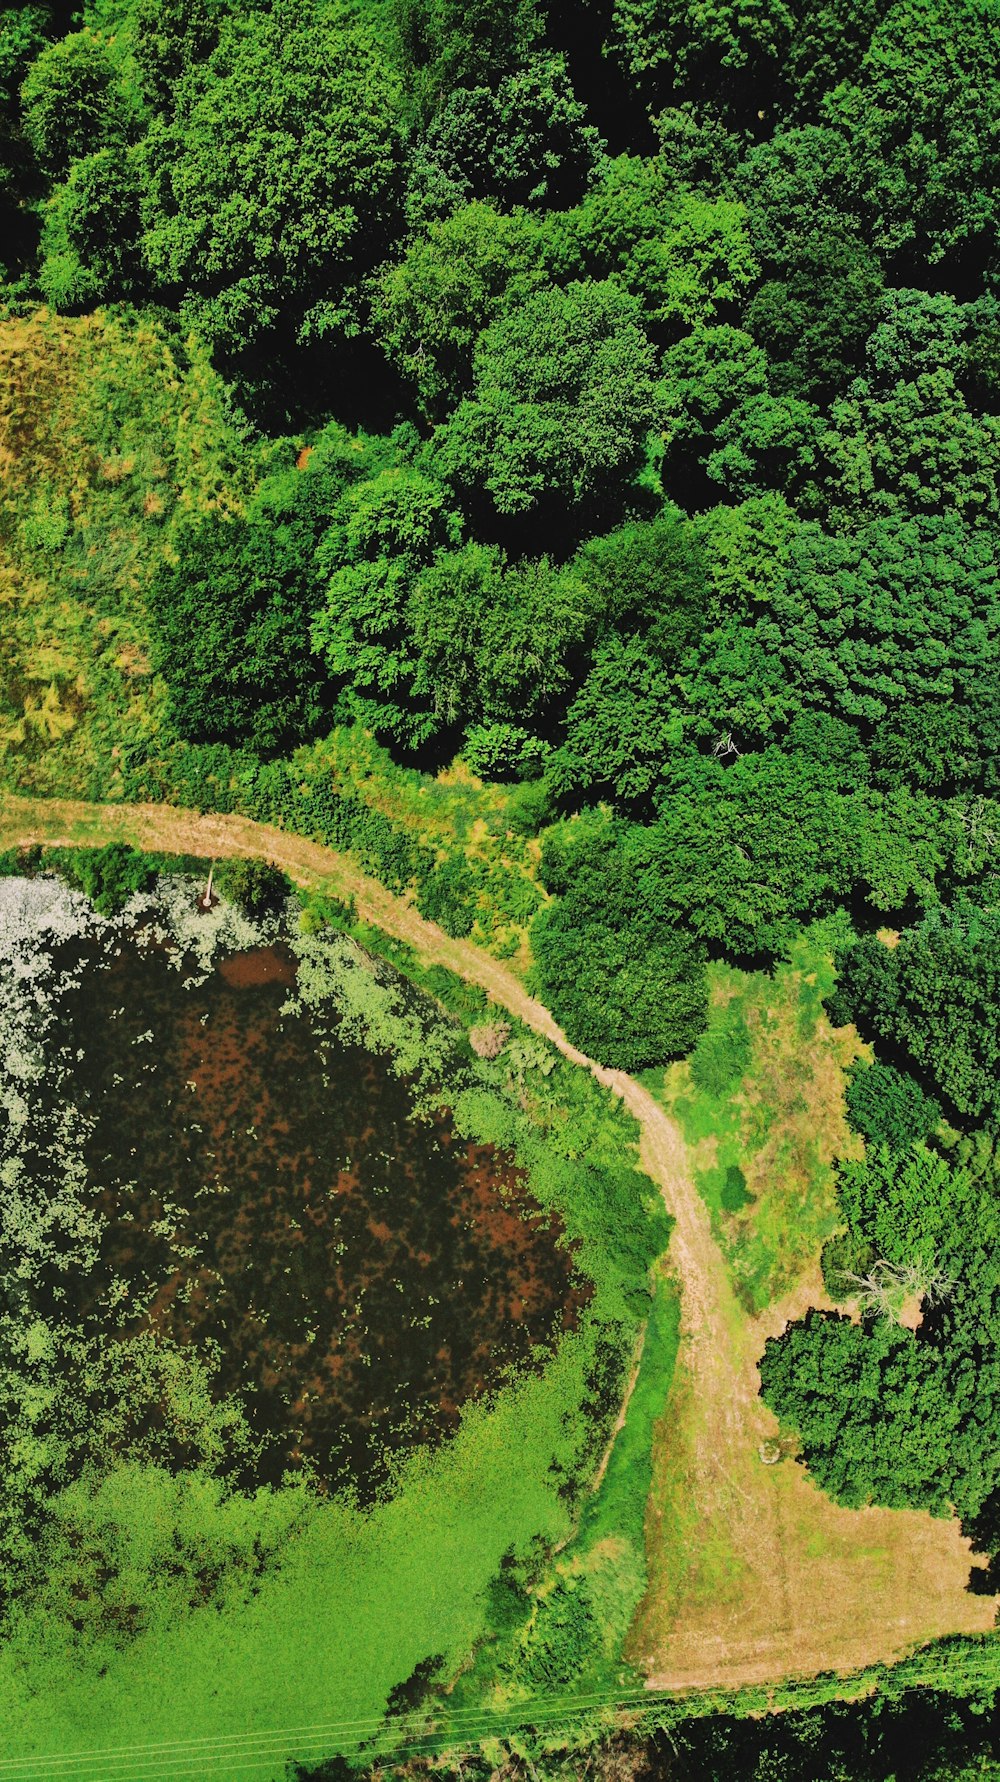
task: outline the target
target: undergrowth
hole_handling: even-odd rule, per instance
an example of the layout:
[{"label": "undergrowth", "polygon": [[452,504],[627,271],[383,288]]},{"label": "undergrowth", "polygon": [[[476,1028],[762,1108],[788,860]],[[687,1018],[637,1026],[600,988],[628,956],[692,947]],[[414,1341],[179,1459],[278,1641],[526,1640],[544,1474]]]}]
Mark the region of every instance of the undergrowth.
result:
[{"label": "undergrowth", "polygon": [[822,1005],[834,982],[832,923],[819,923],[802,932],[773,973],[743,972],[722,963],[713,966],[709,1024],[687,1063],[646,1073],[644,1081],[680,1122],[692,1150],[697,1184],[711,1212],[713,1229],[728,1258],[737,1292],[747,1310],[757,1313],[789,1289],[816,1260],[823,1243],[838,1223],[831,1165],[835,1157],[856,1154],[858,1143],[847,1126],[844,1105],[844,1072],[859,1049],[854,1036],[832,1031]]}]

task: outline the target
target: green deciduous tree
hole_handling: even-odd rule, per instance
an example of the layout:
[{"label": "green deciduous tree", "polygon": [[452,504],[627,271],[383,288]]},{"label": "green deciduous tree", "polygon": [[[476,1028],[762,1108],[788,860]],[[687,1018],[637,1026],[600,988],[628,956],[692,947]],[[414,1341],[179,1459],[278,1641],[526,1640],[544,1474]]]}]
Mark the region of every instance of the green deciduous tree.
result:
[{"label": "green deciduous tree", "polygon": [[443,99],[414,148],[410,159],[407,212],[412,224],[442,216],[468,201],[490,199],[503,206],[572,204],[580,195],[602,147],[596,131],[587,123],[585,107],[575,98],[562,54],[539,53],[493,86],[454,87]]},{"label": "green deciduous tree", "polygon": [[442,553],[415,579],[408,609],[408,624],[419,665],[414,682],[415,693],[427,699],[442,722],[540,723],[570,684],[575,663],[598,615],[583,581],[571,568],[558,570],[545,559],[508,565],[499,549],[471,543],[459,551]]},{"label": "green deciduous tree", "polygon": [[598,645],[590,672],[567,710],[565,743],[558,765],[562,790],[608,792],[620,805],[642,808],[662,776],[667,757],[682,742],[683,720],[676,708],[676,696],[662,662],[640,639],[611,636]]},{"label": "green deciduous tree", "polygon": [[440,419],[469,386],[475,341],[484,328],[506,304],[514,308],[543,278],[544,233],[537,222],[526,214],[504,215],[483,202],[468,203],[415,238],[402,261],[385,267],[378,278],[372,309],[376,338],[414,385],[422,412]]},{"label": "green deciduous tree", "polygon": [[708,197],[676,187],[663,160],[624,155],[607,163],[585,200],[574,210],[552,220],[550,254],[553,266],[563,276],[583,273],[596,278],[615,277],[640,299],[646,312],[658,321],[684,326],[707,325],[725,305],[737,299],[752,282],[758,269],[742,204],[729,198]]},{"label": "green deciduous tree", "polygon": [[460,484],[485,490],[501,515],[523,514],[547,499],[614,511],[642,463],[646,436],[659,414],[653,349],[640,324],[637,302],[608,280],[543,290],[488,326],[477,343],[473,364],[474,395],[462,402],[435,439],[440,463]]},{"label": "green deciduous tree", "polygon": [[154,122],[140,150],[144,224],[143,253],[155,285],[185,298],[201,329],[228,351],[250,345],[270,329],[315,333],[347,320],[352,311],[349,289],[382,256],[393,236],[401,192],[403,88],[376,35],[341,8],[280,2],[272,8],[226,18],[216,53],[181,86],[175,118]]},{"label": "green deciduous tree", "polygon": [[995,53],[996,15],[990,0],[899,0],[888,9],[872,36],[854,83],[838,89],[826,100],[827,113],[848,140],[853,186],[860,196],[874,245],[884,253],[906,255],[911,262],[962,264],[995,230],[1000,144],[996,123],[1000,80]]},{"label": "green deciduous tree", "polygon": [[21,90],[24,131],[44,171],[51,177],[62,178],[74,160],[103,148],[114,146],[121,152],[130,131],[139,125],[134,99],[120,79],[116,63],[100,35],[83,29],[46,46],[27,72]]},{"label": "green deciduous tree", "polygon": [[349,709],[369,727],[408,746],[419,745],[433,735],[440,722],[431,705],[413,695],[418,660],[408,621],[408,604],[415,580],[441,547],[458,539],[459,519],[440,483],[410,466],[400,464],[349,488],[339,501],[317,554],[318,569],[328,577],[325,597],[313,625],[313,642],[332,675],[342,684]]}]

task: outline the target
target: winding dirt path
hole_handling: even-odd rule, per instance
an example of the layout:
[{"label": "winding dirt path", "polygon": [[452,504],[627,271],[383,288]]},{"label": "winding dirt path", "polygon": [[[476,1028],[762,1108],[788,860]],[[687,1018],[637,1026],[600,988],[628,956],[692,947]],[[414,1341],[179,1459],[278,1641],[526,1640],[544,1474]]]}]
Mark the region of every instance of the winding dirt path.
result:
[{"label": "winding dirt path", "polygon": [[799,1465],[762,1465],[758,1447],[777,1427],[758,1397],[757,1362],[765,1339],[816,1299],[815,1287],[753,1321],[740,1309],[676,1125],[637,1080],[594,1063],[570,1043],[544,1006],[530,996],[511,970],[469,941],[454,940],[331,849],[239,817],[201,814],[160,805],[121,806],[0,796],[0,848],[42,842],[83,845],[119,838],[148,847],[200,856],[255,855],[272,859],[297,882],[355,898],[359,915],[470,980],[621,1096],[641,1126],[641,1164],[658,1184],[675,1222],[670,1257],[682,1289],[682,1350],[674,1385],[660,1428],[648,1525],[652,1584],[633,1631],[632,1653],[657,1688],[718,1687],[853,1669],[899,1656],[924,1641],[948,1632],[984,1632],[994,1625],[995,1602],[966,1590],[973,1557],[956,1524],[909,1511],[844,1510],[825,1499]]}]

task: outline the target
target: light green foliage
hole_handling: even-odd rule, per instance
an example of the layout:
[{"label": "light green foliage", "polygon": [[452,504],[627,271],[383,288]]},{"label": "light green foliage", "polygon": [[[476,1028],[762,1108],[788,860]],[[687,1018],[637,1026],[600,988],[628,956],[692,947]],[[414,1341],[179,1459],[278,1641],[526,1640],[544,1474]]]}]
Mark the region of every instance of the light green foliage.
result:
[{"label": "light green foliage", "polygon": [[134,134],[139,124],[134,98],[121,81],[114,58],[100,36],[84,29],[47,46],[33,63],[21,88],[24,131],[44,172],[52,179],[64,177],[72,162],[106,147],[122,155],[130,133]]},{"label": "light green foliage", "polygon": [[714,89],[720,79],[727,94],[738,83],[771,74],[787,52],[795,13],[785,0],[756,0],[756,4],[741,7],[728,0],[716,0],[715,4],[698,7],[681,0],[616,0],[614,11],[616,45],[637,81],[662,79],[669,85],[678,75],[688,90]]},{"label": "light green foliage", "polygon": [[474,395],[460,404],[436,440],[440,463],[461,485],[486,490],[499,514],[523,514],[547,499],[583,503],[599,509],[618,500],[640,467],[645,436],[658,416],[653,350],[640,324],[638,304],[611,282],[576,282],[561,290],[542,290],[509,314],[490,324],[479,338],[473,360]]},{"label": "light green foliage", "polygon": [[851,1055],[851,1041],[834,1035],[823,1017],[821,998],[833,984],[829,925],[819,922],[803,932],[788,957],[770,972],[740,972],[718,963],[711,966],[708,1025],[683,1070],[649,1072],[647,1084],[679,1120],[696,1160],[696,1182],[711,1212],[713,1228],[727,1258],[740,1302],[751,1312],[758,1312],[788,1291],[809,1268],[838,1223],[832,1161],[857,1145],[845,1123],[841,1095],[841,1066]]},{"label": "light green foliage", "polygon": [[470,543],[461,550],[442,553],[415,578],[406,616],[418,661],[413,690],[430,701],[440,722],[454,724],[462,715],[484,723],[537,725],[570,685],[573,661],[602,614],[586,582],[570,568],[560,569],[545,559],[508,565],[498,549]]},{"label": "light green foliage", "polygon": [[608,787],[619,804],[641,806],[661,776],[666,758],[683,738],[683,719],[672,707],[672,681],[664,666],[641,641],[610,636],[597,647],[589,676],[566,713],[566,746],[553,770],[560,775],[561,788],[591,792]]},{"label": "light green foliage", "polygon": [[562,275],[584,272],[595,278],[617,277],[641,302],[645,311],[656,321],[704,326],[713,321],[721,306],[739,297],[758,271],[741,204],[725,199],[709,199],[674,188],[664,165],[656,160],[622,155],[609,163],[580,207],[555,220],[551,253]]},{"label": "light green foliage", "polygon": [[414,385],[423,412],[438,417],[463,394],[470,380],[473,349],[479,333],[503,306],[515,306],[540,281],[544,236],[538,224],[526,214],[505,215],[483,202],[471,202],[440,221],[431,222],[424,234],[417,236],[400,262],[386,266],[379,277],[373,309],[376,337]]},{"label": "light green foliage", "polygon": [[838,1191],[841,1208],[852,1232],[865,1241],[874,1257],[902,1267],[918,1262],[928,1271],[937,1262],[954,1258],[956,1237],[971,1221],[977,1221],[980,1241],[987,1247],[994,1239],[998,1213],[964,1169],[952,1169],[946,1160],[919,1144],[902,1153],[891,1151],[885,1143],[871,1146],[864,1159],[841,1165]]},{"label": "light green foliage", "polygon": [[[768,364],[764,351],[743,331],[726,324],[694,328],[666,350],[663,359],[666,419],[665,436],[668,447],[676,453],[707,452],[716,427],[736,406],[767,390]],[[712,517],[722,522],[729,509],[717,509]]]}]

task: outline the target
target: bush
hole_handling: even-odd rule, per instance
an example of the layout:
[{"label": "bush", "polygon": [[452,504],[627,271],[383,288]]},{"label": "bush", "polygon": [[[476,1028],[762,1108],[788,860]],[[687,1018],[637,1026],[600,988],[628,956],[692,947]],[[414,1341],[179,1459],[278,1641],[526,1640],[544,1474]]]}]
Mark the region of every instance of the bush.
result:
[{"label": "bush", "polygon": [[167,680],[175,723],[183,736],[196,741],[248,741],[263,754],[272,754],[315,732],[328,708],[328,680],[311,648],[309,626],[319,597],[311,575],[311,543],[302,526],[276,524],[271,520],[232,520],[216,515],[185,523],[176,536],[174,561],[164,563],[149,585],[149,601],[155,624],[155,662]]},{"label": "bush", "polygon": [[537,983],[548,1005],[573,1042],[605,1065],[634,1072],[685,1054],[700,1036],[707,1014],[707,995],[704,957],[696,941],[667,924],[659,924],[654,934],[642,921],[615,927],[600,912],[586,906],[583,886],[575,889],[541,910],[532,925],[531,940],[536,962]]},{"label": "bush", "polygon": [[471,726],[466,735],[463,751],[466,762],[473,772],[488,780],[535,780],[542,772],[549,749],[543,741],[522,728],[508,723],[498,722]]},{"label": "bush", "polygon": [[223,862],[216,875],[216,882],[222,895],[235,904],[254,920],[280,912],[292,888],[287,876],[275,865],[261,860],[236,858]]},{"label": "bush", "polygon": [[438,923],[452,938],[464,938],[470,934],[476,919],[476,877],[464,856],[453,851],[429,875],[418,891],[417,906],[421,914],[429,920]]},{"label": "bush", "polygon": [[697,1089],[716,1097],[722,1097],[745,1073],[749,1066],[752,1048],[751,1036],[742,1012],[737,1010],[735,1017],[726,1023],[710,1027],[699,1040],[691,1056],[690,1064],[692,1081]]},{"label": "bush", "polygon": [[134,893],[148,889],[155,875],[149,861],[144,854],[121,842],[112,842],[99,849],[85,848],[64,851],[59,854],[59,867],[67,881],[82,891],[101,914],[108,916],[118,913]]},{"label": "bush", "polygon": [[942,1111],[938,1103],[924,1091],[913,1077],[889,1064],[876,1060],[871,1064],[855,1063],[845,1091],[850,1125],[870,1142],[884,1142],[894,1150],[905,1151],[915,1142],[925,1139],[936,1129],[942,1118]]},{"label": "bush", "polygon": [[304,933],[314,933],[328,926],[349,931],[357,922],[357,909],[353,896],[345,901],[330,894],[299,889],[297,894],[301,905],[300,927]]},{"label": "bush", "polygon": [[527,780],[514,788],[506,801],[504,812],[504,818],[507,829],[517,835],[534,837],[553,818],[555,806],[551,787],[543,780]]},{"label": "bush", "polygon": [[846,1276],[863,1276],[868,1272],[874,1259],[872,1244],[849,1231],[834,1234],[824,1243],[821,1253],[821,1270],[825,1286],[834,1302],[849,1299],[856,1295],[857,1283]]},{"label": "bush", "polygon": [[724,1211],[735,1214],[744,1207],[753,1203],[754,1197],[747,1189],[744,1173],[738,1165],[732,1164],[727,1167],[721,1193],[721,1205]]}]

